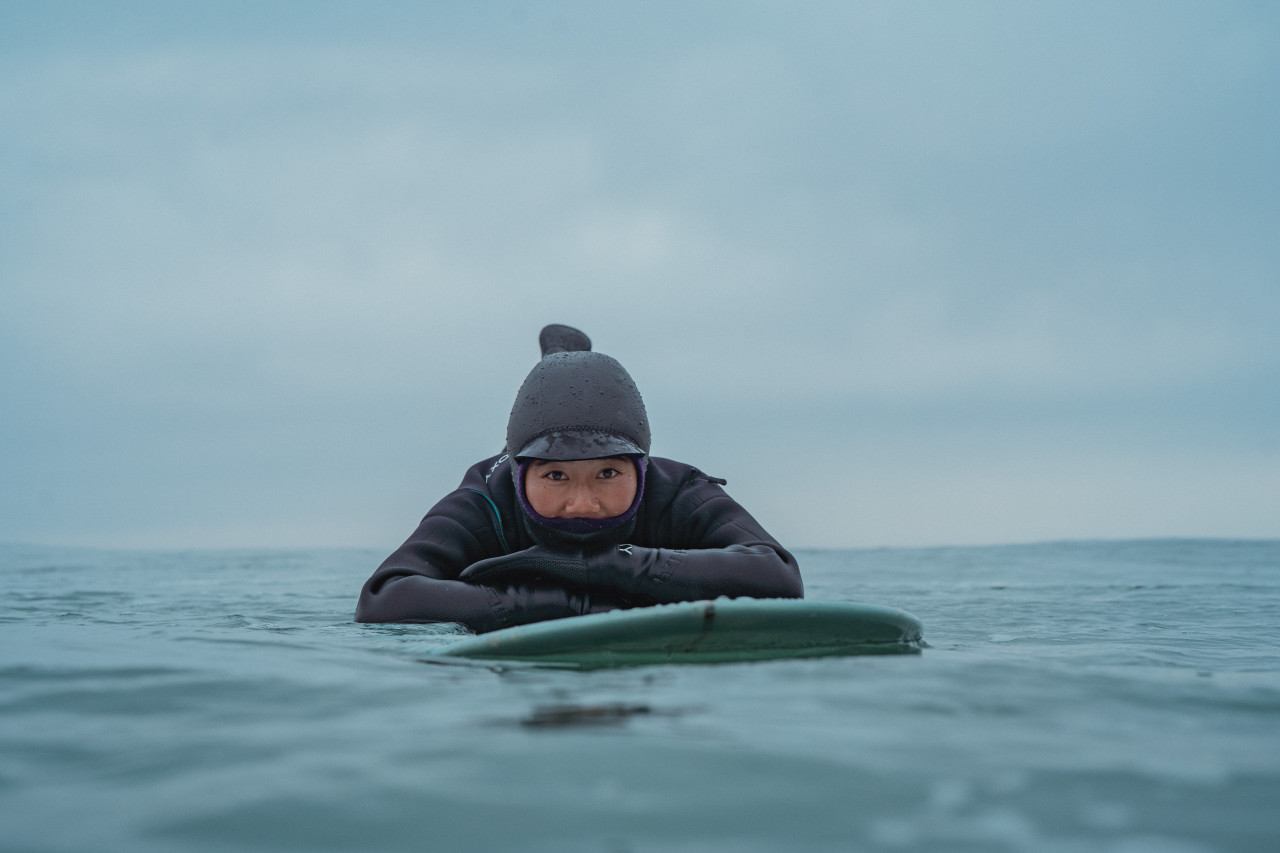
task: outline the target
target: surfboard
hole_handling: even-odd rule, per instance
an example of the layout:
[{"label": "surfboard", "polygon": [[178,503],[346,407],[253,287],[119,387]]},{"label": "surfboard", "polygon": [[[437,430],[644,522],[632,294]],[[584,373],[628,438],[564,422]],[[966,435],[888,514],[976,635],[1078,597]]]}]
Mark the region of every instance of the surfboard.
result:
[{"label": "surfboard", "polygon": [[439,654],[452,657],[530,661],[571,667],[594,668],[673,663],[719,663],[789,658],[920,653],[923,627],[916,617],[894,608],[869,604],[785,599],[724,599],[699,601],[614,611],[514,627],[467,638],[442,649]]}]

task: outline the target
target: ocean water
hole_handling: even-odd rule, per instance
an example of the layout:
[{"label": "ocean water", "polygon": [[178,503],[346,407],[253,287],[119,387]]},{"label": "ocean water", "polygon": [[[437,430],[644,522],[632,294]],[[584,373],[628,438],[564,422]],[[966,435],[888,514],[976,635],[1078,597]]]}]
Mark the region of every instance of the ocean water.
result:
[{"label": "ocean water", "polygon": [[867,657],[588,671],[434,660],[431,653],[459,635],[447,626],[361,626],[350,621],[358,588],[383,555],[373,551],[101,551],[3,545],[0,552],[0,845],[2,851],[825,851],[1280,851],[1280,542],[1173,540],[956,548],[799,552],[809,598],[874,602],[906,609],[923,620],[928,646],[920,656]]}]

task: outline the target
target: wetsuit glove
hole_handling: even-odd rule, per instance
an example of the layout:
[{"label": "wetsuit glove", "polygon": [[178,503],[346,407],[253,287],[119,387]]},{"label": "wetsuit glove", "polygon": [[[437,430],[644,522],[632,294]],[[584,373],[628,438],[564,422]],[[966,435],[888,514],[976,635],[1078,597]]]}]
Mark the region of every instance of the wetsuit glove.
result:
[{"label": "wetsuit glove", "polygon": [[593,603],[591,595],[585,591],[574,591],[551,585],[501,586],[491,589],[496,598],[494,605],[503,627],[562,618],[613,609],[614,605],[604,602]]},{"label": "wetsuit glove", "polygon": [[592,578],[587,560],[580,553],[553,551],[537,545],[521,551],[476,562],[461,572],[458,579],[474,584],[495,586],[505,583],[527,582],[537,578],[541,578],[581,588],[589,588]]},{"label": "wetsuit glove", "polygon": [[778,597],[801,597],[803,593],[798,574],[775,549],[763,544],[749,545],[734,544],[720,548],[698,549],[650,548],[624,544],[587,556],[592,588],[621,595],[632,602],[653,604],[710,599],[721,596],[769,598]]},{"label": "wetsuit glove", "polygon": [[596,595],[582,589],[572,589],[548,583],[500,582],[478,585],[418,575],[390,577],[366,589],[357,607],[356,620],[360,622],[455,622],[479,633],[522,624],[581,615],[615,608],[619,605],[606,594]]},{"label": "wetsuit glove", "polygon": [[[459,578],[469,583],[490,586],[541,581],[550,581],[576,588],[607,590],[627,596],[638,592],[645,599],[658,600],[667,596],[651,594],[655,575],[661,576],[667,559],[680,552],[623,545],[585,554],[579,551],[554,551],[540,546],[536,546],[511,554],[479,561],[461,572]],[[680,592],[676,592],[673,600],[680,600]]]}]

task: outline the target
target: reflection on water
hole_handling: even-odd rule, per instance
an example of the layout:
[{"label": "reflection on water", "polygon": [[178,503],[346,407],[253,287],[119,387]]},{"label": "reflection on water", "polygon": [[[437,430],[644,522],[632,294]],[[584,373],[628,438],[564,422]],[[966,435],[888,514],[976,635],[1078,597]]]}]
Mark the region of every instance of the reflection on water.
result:
[{"label": "reflection on water", "polygon": [[647,705],[628,705],[617,703],[606,703],[595,705],[557,705],[536,707],[531,714],[521,720],[521,725],[535,729],[583,726],[618,725],[625,723],[631,716],[651,714],[653,710]]}]

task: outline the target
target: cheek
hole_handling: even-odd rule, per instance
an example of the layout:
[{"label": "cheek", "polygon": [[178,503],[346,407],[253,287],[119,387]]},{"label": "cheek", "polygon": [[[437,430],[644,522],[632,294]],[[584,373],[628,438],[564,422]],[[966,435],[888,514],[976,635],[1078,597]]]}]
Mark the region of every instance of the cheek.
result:
[{"label": "cheek", "polygon": [[607,491],[607,496],[602,502],[609,517],[620,515],[624,513],[629,509],[635,498],[637,487],[635,478],[620,478],[616,484],[611,483],[611,487]]},{"label": "cheek", "polygon": [[556,503],[554,490],[546,486],[540,479],[530,478],[525,482],[525,495],[531,507],[540,515],[547,517],[554,517],[559,508]]}]

